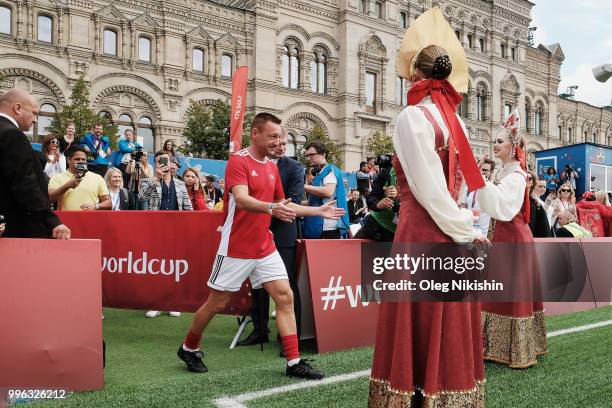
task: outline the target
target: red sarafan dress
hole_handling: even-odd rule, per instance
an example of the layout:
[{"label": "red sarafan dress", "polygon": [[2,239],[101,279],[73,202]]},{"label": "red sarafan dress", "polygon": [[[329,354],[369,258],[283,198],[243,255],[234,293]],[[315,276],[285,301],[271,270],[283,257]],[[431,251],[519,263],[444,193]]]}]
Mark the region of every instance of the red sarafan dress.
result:
[{"label": "red sarafan dress", "polygon": [[514,261],[497,267],[514,278],[517,289],[515,294],[519,299],[523,298],[527,301],[513,302],[483,302],[482,308],[484,355],[485,360],[505,364],[512,368],[527,368],[537,363],[537,357],[547,353],[546,331],[543,302],[528,299],[537,299],[540,284],[537,266],[536,252],[532,245],[533,237],[523,211],[524,195],[527,175],[520,167],[520,163],[516,161],[508,164],[499,172],[493,185],[488,182],[486,187],[478,191],[477,195],[480,205],[491,217],[489,238],[494,245],[500,243],[515,244],[504,246],[504,251],[514,250]]},{"label": "red sarafan dress", "polygon": [[[420,302],[387,303],[383,302],[380,308],[376,344],[370,382],[369,408],[396,407],[485,407],[484,368],[480,304],[461,302]],[[429,211],[420,204],[415,195],[424,198],[422,190],[412,192],[407,177],[409,169],[404,169],[396,154],[394,163],[401,199],[401,209],[394,243],[449,242],[457,241],[457,235],[454,240],[437,225],[444,225],[439,216],[443,213],[451,212],[448,222],[457,224],[457,214],[461,215],[461,231],[470,231],[472,220],[471,212],[459,209],[453,200],[457,199],[458,191],[438,191],[447,195],[440,211],[435,211],[436,222]],[[411,133],[417,128],[417,139],[435,132],[435,146],[432,140],[426,140],[421,151],[412,144],[408,145],[410,165],[427,155],[427,161],[419,165],[425,168],[435,160],[430,180],[421,181],[421,187],[426,188],[438,177],[448,179],[449,174],[462,174],[458,171],[449,172],[449,154],[441,127],[443,123],[430,97],[415,107],[409,107],[410,118],[405,120],[415,122],[407,128]],[[398,118],[394,143],[402,143],[397,134],[403,122],[404,110]],[[437,197],[429,192],[430,201],[422,200],[427,205],[437,205]],[[414,180],[417,172],[412,172],[410,181]],[[403,154],[396,148],[397,155]]]}]

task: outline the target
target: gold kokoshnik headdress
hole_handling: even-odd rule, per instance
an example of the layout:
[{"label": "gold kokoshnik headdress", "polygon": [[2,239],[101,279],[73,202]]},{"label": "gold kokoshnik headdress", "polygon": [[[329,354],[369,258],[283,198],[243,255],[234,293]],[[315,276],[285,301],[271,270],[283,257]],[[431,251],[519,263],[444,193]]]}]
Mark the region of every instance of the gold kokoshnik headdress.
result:
[{"label": "gold kokoshnik headdress", "polygon": [[415,64],[420,53],[426,46],[436,45],[445,49],[452,65],[452,71],[448,79],[457,92],[466,94],[468,87],[468,63],[465,51],[449,24],[438,7],[434,7],[419,16],[406,32],[398,54],[397,63],[397,71],[398,75],[411,81],[416,73]]}]

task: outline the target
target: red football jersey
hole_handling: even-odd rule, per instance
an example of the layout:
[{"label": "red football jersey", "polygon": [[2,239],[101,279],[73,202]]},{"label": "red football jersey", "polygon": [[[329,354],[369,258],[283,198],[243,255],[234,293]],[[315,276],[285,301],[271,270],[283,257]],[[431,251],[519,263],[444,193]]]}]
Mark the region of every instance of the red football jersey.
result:
[{"label": "red football jersey", "polygon": [[276,250],[273,235],[269,229],[272,215],[260,213],[254,213],[238,209],[231,191],[235,185],[248,185],[249,195],[257,200],[270,203],[284,199],[284,194],[277,166],[272,160],[259,161],[253,158],[247,150],[243,149],[230,157],[226,167],[225,176],[224,208],[225,218],[220,245],[217,254],[236,258],[253,259],[261,259],[271,254]]}]

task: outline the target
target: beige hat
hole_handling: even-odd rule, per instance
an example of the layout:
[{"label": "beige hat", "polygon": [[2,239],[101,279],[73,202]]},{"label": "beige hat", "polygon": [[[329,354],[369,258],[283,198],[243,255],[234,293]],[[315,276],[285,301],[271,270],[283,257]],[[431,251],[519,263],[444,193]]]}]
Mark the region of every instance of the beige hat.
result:
[{"label": "beige hat", "polygon": [[438,7],[434,7],[420,15],[407,30],[400,48],[397,60],[397,75],[409,80],[416,74],[415,65],[418,56],[423,49],[430,45],[436,45],[445,49],[451,61],[452,71],[448,79],[458,93],[467,93],[468,85],[468,65],[466,53],[451,27]]}]

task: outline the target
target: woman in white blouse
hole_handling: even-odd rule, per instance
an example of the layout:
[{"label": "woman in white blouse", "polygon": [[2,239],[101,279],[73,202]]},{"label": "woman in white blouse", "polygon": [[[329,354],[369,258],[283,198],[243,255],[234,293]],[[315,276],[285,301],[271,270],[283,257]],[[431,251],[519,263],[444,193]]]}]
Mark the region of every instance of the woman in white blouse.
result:
[{"label": "woman in white blouse", "polygon": [[513,243],[509,245],[500,245],[505,254],[509,251],[513,251],[507,262],[491,263],[491,274],[497,273],[506,284],[506,296],[510,295],[509,290],[513,290],[513,298],[521,302],[483,302],[483,326],[484,356],[486,360],[505,364],[512,368],[526,368],[537,363],[537,356],[547,353],[543,303],[532,298],[539,288],[539,279],[534,248],[528,244],[533,243],[533,237],[529,227],[530,213],[529,192],[527,186],[527,174],[525,170],[525,153],[522,139],[519,133],[519,117],[516,109],[497,133],[494,140],[493,149],[495,157],[501,161],[504,167],[496,174],[494,182],[487,182],[485,187],[477,191],[477,198],[481,206],[492,218],[489,230],[489,239],[494,243]]},{"label": "woman in white blouse", "polygon": [[135,203],[133,194],[125,188],[123,186],[123,178],[121,170],[111,166],[107,171],[105,176],[105,180],[108,187],[111,199],[113,211],[126,210],[135,210]]},{"label": "woman in white blouse", "polygon": [[62,173],[66,171],[66,158],[59,150],[59,142],[57,137],[52,134],[47,134],[43,140],[42,151],[46,160],[44,171],[50,178],[56,174]]}]

